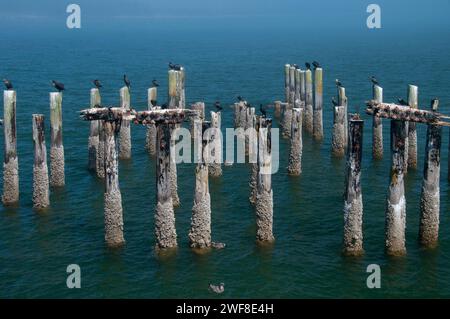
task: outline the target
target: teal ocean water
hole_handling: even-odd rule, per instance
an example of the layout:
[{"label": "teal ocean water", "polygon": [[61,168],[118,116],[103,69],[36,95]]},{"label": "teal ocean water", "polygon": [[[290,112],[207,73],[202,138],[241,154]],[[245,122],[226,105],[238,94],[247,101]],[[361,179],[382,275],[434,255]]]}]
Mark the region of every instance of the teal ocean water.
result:
[{"label": "teal ocean water", "polygon": [[[335,93],[334,79],[339,78],[346,87],[351,111],[363,111],[364,101],[371,98],[371,86],[368,77],[375,74],[383,87],[386,102],[405,96],[407,84],[418,84],[420,105],[428,107],[431,98],[440,97],[442,112],[449,114],[450,45],[448,32],[378,32],[343,33],[339,30],[322,34],[310,32],[307,37],[301,30],[267,30],[255,28],[212,31],[206,28],[179,30],[174,28],[156,32],[147,30],[89,33],[85,31],[2,33],[0,44],[0,75],[11,79],[17,90],[17,121],[20,174],[20,205],[16,208],[0,207],[0,297],[116,298],[121,297],[154,298],[246,297],[303,298],[344,298],[450,297],[450,188],[447,178],[449,131],[444,128],[441,174],[441,221],[439,247],[431,251],[422,250],[418,244],[419,199],[423,168],[426,127],[418,125],[419,149],[419,169],[410,171],[406,180],[407,216],[407,256],[389,259],[384,252],[384,213],[390,166],[388,121],[384,126],[384,159],[376,162],[371,159],[371,119],[365,115],[362,183],[364,207],[364,257],[348,258],[341,256],[343,225],[343,200],[345,159],[334,159],[330,156],[332,117],[331,98]],[[123,204],[126,246],[112,251],[104,245],[103,214],[103,184],[87,170],[89,124],[79,119],[77,111],[89,105],[89,91],[93,78],[99,78],[103,83],[102,97],[105,104],[118,104],[122,75],[127,73],[132,82],[132,105],[139,110],[146,107],[147,90],[153,77],[160,81],[159,101],[164,101],[167,94],[167,61],[184,64],[186,71],[186,96],[188,102],[205,101],[210,111],[216,98],[226,105],[232,103],[237,95],[243,95],[251,104],[268,103],[284,97],[283,67],[285,63],[302,63],[314,60],[320,61],[324,69],[324,123],[325,137],[322,143],[314,143],[309,135],[304,135],[303,172],[300,177],[289,177],[286,172],[289,141],[280,139],[280,171],[273,176],[275,243],[269,247],[259,247],[255,241],[255,209],[248,203],[250,164],[240,164],[224,168],[224,177],[210,180],[213,240],[227,243],[226,249],[198,256],[187,245],[193,199],[194,164],[182,164],[177,168],[181,206],[175,210],[179,249],[173,256],[160,257],[154,251],[153,217],[155,202],[155,163],[144,148],[145,127],[132,126],[132,160],[120,162],[119,170]],[[33,157],[31,113],[44,113],[46,117],[46,138],[49,146],[49,92],[52,78],[65,83],[63,136],[66,162],[66,188],[51,191],[51,208],[43,214],[32,210],[32,167]],[[366,266],[379,263],[382,273],[382,289],[366,288]],[[74,263],[81,266],[82,289],[66,288],[66,266]],[[218,297],[207,290],[209,283],[225,282],[225,292]],[[231,109],[225,108],[222,127],[231,127],[233,122]]]}]

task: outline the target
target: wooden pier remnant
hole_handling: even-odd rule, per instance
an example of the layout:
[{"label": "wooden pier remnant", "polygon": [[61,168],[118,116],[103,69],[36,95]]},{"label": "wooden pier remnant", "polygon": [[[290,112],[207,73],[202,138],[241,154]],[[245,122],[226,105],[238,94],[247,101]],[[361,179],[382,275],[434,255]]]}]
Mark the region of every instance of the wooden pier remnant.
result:
[{"label": "wooden pier remnant", "polygon": [[197,248],[201,249],[211,247],[211,208],[209,188],[208,177],[208,153],[206,149],[207,144],[211,142],[210,138],[205,136],[204,132],[211,127],[211,122],[203,122],[203,126],[201,121],[195,121],[193,124],[197,126],[196,130],[202,132],[202,149],[199,161],[196,168],[195,175],[196,178],[195,183],[194,202],[192,210],[191,227],[189,234],[189,239],[191,248]]},{"label": "wooden pier remnant", "polygon": [[[209,140],[209,144],[208,149],[211,153],[212,158],[207,163],[209,168],[208,170],[209,176],[218,177],[222,175],[222,169],[221,165],[222,161],[222,145],[221,122],[221,112],[217,112],[211,111],[211,122],[209,123],[209,127],[204,127],[203,129],[210,128]],[[254,115],[254,108],[248,108],[253,110]]]},{"label": "wooden pier remnant", "polygon": [[32,117],[33,137],[34,151],[33,180],[33,208],[40,210],[47,208],[50,204],[49,195],[49,182],[47,160],[47,155],[44,131],[44,115],[40,114],[33,114]]},{"label": "wooden pier remnant", "polygon": [[[119,145],[119,159],[131,159],[131,128],[129,120],[123,120],[120,126]],[[130,101],[130,92],[128,87],[126,85],[120,89],[120,106],[125,110],[130,110],[131,106]]]},{"label": "wooden pier remnant", "polygon": [[282,128],[282,137],[287,138],[289,138],[291,133],[292,118],[292,114],[293,104],[289,103],[286,103],[284,109],[283,116],[281,124]]},{"label": "wooden pier remnant", "polygon": [[305,119],[304,126],[305,131],[310,134],[313,134],[313,94],[312,77],[312,73],[310,69],[307,69],[305,72],[305,111],[304,115]]},{"label": "wooden pier remnant", "polygon": [[191,105],[191,110],[195,110],[199,112],[199,118],[191,118],[190,129],[192,139],[194,139],[199,135],[194,131],[199,127],[195,125],[195,121],[200,121],[200,122],[204,121],[205,117],[205,103],[203,102],[197,102]]},{"label": "wooden pier remnant", "polygon": [[[305,112],[305,107],[306,95],[306,91],[305,84],[306,86],[305,75],[305,70],[301,70],[301,69],[299,70],[300,74],[300,93],[299,97],[300,101],[300,108],[303,108],[303,115]],[[302,116],[303,123],[301,124],[304,125],[304,116]]]},{"label": "wooden pier remnant", "polygon": [[291,110],[294,106],[295,102],[295,73],[296,69],[295,67],[291,65],[289,69],[289,102],[291,105]]},{"label": "wooden pier remnant", "polygon": [[289,103],[290,99],[290,64],[286,64],[284,69],[285,75],[285,102],[288,103]]},{"label": "wooden pier remnant", "polygon": [[13,205],[19,202],[19,173],[17,149],[17,138],[16,115],[16,92],[13,90],[4,90],[4,117],[3,121],[4,133],[4,152],[3,175],[3,190],[2,201],[5,206]]},{"label": "wooden pier remnant", "polygon": [[274,104],[274,117],[279,118],[281,114],[281,108],[282,102],[280,101],[275,101]]},{"label": "wooden pier remnant", "polygon": [[348,99],[346,95],[346,91],[344,86],[338,86],[337,89],[338,101],[338,105],[340,106],[344,106],[344,144],[345,148],[347,147],[348,139]]},{"label": "wooden pier remnant", "polygon": [[386,209],[386,219],[385,242],[385,246],[387,254],[392,255],[402,255],[406,254],[405,239],[406,217],[406,203],[404,186],[405,156],[405,144],[407,136],[407,131],[406,122],[401,120],[391,120],[391,149],[392,163]]},{"label": "wooden pier remnant", "polygon": [[[146,140],[146,148],[148,151],[150,155],[154,156],[156,153],[156,127],[154,123],[147,125]],[[152,87],[148,89],[148,110],[152,110],[157,105],[153,106],[153,104],[156,104],[157,98],[157,87]]]},{"label": "wooden pier remnant", "polygon": [[313,138],[317,141],[321,141],[323,138],[323,69],[320,67],[316,67],[314,73],[314,99],[313,122]]},{"label": "wooden pier remnant", "polygon": [[[96,171],[97,167],[97,156],[99,144],[99,121],[92,121],[90,124],[90,132],[88,142],[88,169],[91,171]],[[98,88],[91,88],[90,93],[90,105],[92,109],[98,105],[101,105],[101,99],[100,92]]]},{"label": "wooden pier remnant", "polygon": [[272,119],[263,117],[259,117],[258,142],[258,174],[257,183],[256,206],[256,218],[257,232],[256,237],[259,242],[270,242],[274,240],[273,229],[273,195],[271,181],[272,157],[271,148],[272,144],[271,137],[271,131]]},{"label": "wooden pier remnant", "polygon": [[301,106],[300,92],[301,90],[301,70],[298,68],[296,68],[295,71],[295,89],[294,104],[293,108],[300,108]]},{"label": "wooden pier remnant", "polygon": [[345,153],[345,149],[347,145],[348,141],[345,140],[347,135],[345,131],[346,129],[346,125],[345,121],[347,116],[346,113],[346,108],[347,100],[345,94],[345,90],[342,86],[338,86],[338,90],[337,94],[338,98],[337,106],[333,106],[333,121],[332,138],[331,147],[332,155],[338,158],[344,157]]},{"label": "wooden pier remnant", "polygon": [[250,190],[249,202],[253,205],[255,205],[257,196],[257,191],[258,169],[258,134],[260,121],[258,116],[255,114],[253,117],[252,124],[253,132],[257,135],[250,138],[249,155],[249,162],[251,165],[251,172],[249,184]]},{"label": "wooden pier remnant", "polygon": [[168,79],[169,83],[168,92],[168,104],[169,108],[178,108],[185,109],[184,92],[184,81],[185,75],[184,68],[180,68],[182,69],[178,71],[176,70],[168,70]]},{"label": "wooden pier remnant", "polygon": [[[417,138],[416,123],[410,122],[408,125],[408,149],[407,162],[408,168],[417,169]],[[418,109],[418,87],[414,85],[408,85],[408,105],[412,108]]]},{"label": "wooden pier remnant", "polygon": [[363,233],[362,229],[363,223],[363,206],[361,184],[361,171],[364,121],[360,119],[359,115],[355,113],[350,120],[349,125],[349,136],[347,156],[344,202],[344,229],[343,252],[345,255],[356,256],[363,254]]},{"label": "wooden pier remnant", "polygon": [[303,147],[302,134],[302,119],[303,109],[299,108],[294,108],[293,112],[290,149],[289,162],[287,170],[289,175],[298,176],[301,174],[302,168],[302,151]]},{"label": "wooden pier remnant", "polygon": [[[383,157],[384,148],[383,143],[383,130],[382,119],[374,114],[372,125],[372,155],[375,160],[381,160]],[[379,103],[383,103],[383,89],[378,84],[374,84],[372,88],[373,90],[373,100]]]},{"label": "wooden pier remnant", "polygon": [[55,187],[63,187],[65,184],[65,172],[64,149],[62,135],[62,92],[50,92],[50,122],[51,138],[50,161],[50,186]]},{"label": "wooden pier remnant", "polygon": [[[434,124],[429,124],[427,128],[427,132],[425,156],[424,171],[420,202],[420,214],[419,241],[422,246],[432,248],[438,245],[438,241],[440,206],[440,158],[441,146],[442,126]],[[432,111],[437,111],[439,100],[432,100]],[[411,130],[412,121],[409,126]]]}]

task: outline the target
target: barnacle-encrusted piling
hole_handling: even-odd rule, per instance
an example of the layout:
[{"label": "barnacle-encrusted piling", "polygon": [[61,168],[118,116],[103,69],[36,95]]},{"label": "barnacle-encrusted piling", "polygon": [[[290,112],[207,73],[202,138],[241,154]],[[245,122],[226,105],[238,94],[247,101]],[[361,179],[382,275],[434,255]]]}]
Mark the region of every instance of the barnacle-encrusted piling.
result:
[{"label": "barnacle-encrusted piling", "polygon": [[[99,121],[90,121],[90,132],[88,142],[88,169],[91,171],[96,171],[97,167],[97,158],[99,142]],[[92,109],[98,105],[101,105],[101,100],[100,93],[98,88],[91,88],[90,93],[90,105]]]},{"label": "barnacle-encrusted piling", "polygon": [[4,152],[3,175],[3,190],[2,201],[4,205],[12,205],[18,203],[19,199],[19,172],[17,151],[16,108],[16,92],[13,90],[4,90],[4,117],[3,121],[4,133]]},{"label": "barnacle-encrusted piling", "polygon": [[[222,145],[221,122],[221,112],[217,112],[211,111],[211,116],[209,140],[208,147],[207,149],[210,153],[211,159],[207,162],[209,175],[213,177],[218,177],[222,175],[222,169],[221,165],[223,156],[222,155]],[[254,114],[254,108],[252,108],[253,112]]]},{"label": "barnacle-encrusted piling", "polygon": [[38,210],[47,208],[50,204],[49,197],[49,182],[47,160],[47,155],[44,131],[44,115],[40,114],[33,114],[32,117],[33,134],[34,154],[33,177],[33,207]]},{"label": "barnacle-encrusted piling", "polygon": [[[383,130],[382,119],[375,115],[373,115],[372,130],[372,154],[374,159],[379,160],[383,158],[384,147],[383,146]],[[373,100],[382,104],[383,100],[383,88],[378,85],[374,83],[373,88]]]},{"label": "barnacle-encrusted piling", "polygon": [[[156,153],[156,125],[153,123],[149,124],[147,124],[146,141],[146,148],[148,151],[150,155],[154,156]],[[157,98],[157,87],[152,87],[148,89],[148,110],[151,110],[157,106],[152,104],[156,104]]]},{"label": "barnacle-encrusted piling", "polygon": [[272,144],[271,137],[271,130],[272,120],[269,118],[259,117],[258,144],[258,174],[257,183],[256,206],[256,218],[257,232],[256,236],[258,241],[263,242],[270,242],[274,240],[273,229],[273,195],[271,183],[272,157],[271,148]]},{"label": "barnacle-encrusted piling", "polygon": [[51,137],[50,162],[50,185],[54,187],[61,187],[65,185],[64,152],[63,142],[62,137],[62,92],[50,92],[50,115]]},{"label": "barnacle-encrusted piling", "polygon": [[[131,159],[131,128],[129,120],[123,120],[120,127],[119,144],[119,159]],[[120,89],[120,107],[126,110],[130,110],[130,92],[128,87],[125,86]]]},{"label": "barnacle-encrusted piling", "polygon": [[343,157],[345,154],[345,147],[347,143],[345,141],[345,106],[341,105],[339,106],[334,106],[333,126],[332,135],[332,144],[331,142],[332,150],[332,155],[336,157]]},{"label": "barnacle-encrusted piling", "polygon": [[257,190],[258,168],[258,142],[259,120],[259,116],[254,114],[251,125],[252,131],[252,137],[250,138],[249,153],[249,162],[251,165],[251,172],[249,184],[250,190],[249,202],[253,205],[256,203]]},{"label": "barnacle-encrusted piling", "polygon": [[406,122],[398,120],[391,120],[391,147],[392,163],[386,209],[385,249],[388,255],[402,255],[406,254],[405,239],[406,217],[406,203],[404,186],[405,154],[405,145],[407,134]]},{"label": "barnacle-encrusted piling", "polygon": [[291,105],[291,110],[294,106],[295,102],[295,72],[296,68],[295,67],[291,65],[289,69],[289,102]]},{"label": "barnacle-encrusted piling", "polygon": [[299,108],[294,108],[293,111],[290,149],[289,162],[287,170],[289,175],[297,176],[301,174],[302,168],[302,150],[303,146],[302,137],[302,117],[303,109]]},{"label": "barnacle-encrusted piling", "polygon": [[349,124],[349,136],[347,156],[346,175],[344,199],[344,227],[343,254],[348,255],[355,256],[363,254],[363,232],[362,228],[363,222],[363,206],[361,186],[361,167],[362,157],[363,135],[363,129],[364,121],[360,119],[358,115],[354,115]]},{"label": "barnacle-encrusted piling", "polygon": [[199,114],[198,118],[191,118],[190,121],[190,130],[192,139],[195,139],[198,134],[194,130],[198,128],[198,124],[197,127],[194,122],[197,121],[198,121],[202,122],[205,118],[205,103],[203,102],[197,102],[191,105],[191,109],[194,110],[199,111]]},{"label": "barnacle-encrusted piling", "polygon": [[313,132],[313,94],[312,77],[312,73],[310,69],[305,70],[305,109],[304,118],[305,116],[304,128],[307,133],[312,134]]},{"label": "barnacle-encrusted piling", "polygon": [[104,205],[105,240],[108,246],[114,247],[122,245],[125,241],[123,233],[124,226],[123,222],[122,199],[119,184],[118,159],[116,137],[117,133],[120,129],[120,125],[118,121],[104,121],[105,141],[105,182]]},{"label": "barnacle-encrusted piling", "polygon": [[282,128],[282,137],[287,138],[289,138],[291,133],[292,117],[292,112],[293,104],[289,103],[287,103],[284,108],[284,110],[281,124]]},{"label": "barnacle-encrusted piling", "polygon": [[[440,158],[441,144],[442,126],[434,124],[429,124],[427,128],[427,132],[425,158],[422,188],[420,202],[420,215],[419,240],[422,246],[431,248],[436,246],[438,242],[440,206]],[[437,111],[438,107],[438,102],[436,99],[432,106],[432,111]]]},{"label": "barnacle-encrusted piling", "polygon": [[[208,177],[208,153],[205,149],[208,143],[213,141],[203,134],[202,145],[201,158],[197,165],[195,173],[196,178],[195,183],[194,202],[192,210],[191,226],[189,234],[189,239],[191,248],[207,248],[211,246],[211,208],[209,188]],[[211,123],[205,122],[195,121],[194,124],[201,133],[211,127]]]},{"label": "barnacle-encrusted piling", "polygon": [[314,99],[313,122],[313,138],[317,141],[321,141],[323,138],[323,70],[320,66],[314,70]]},{"label": "barnacle-encrusted piling", "polygon": [[290,64],[286,64],[284,68],[285,82],[285,102],[288,103],[289,103],[290,99]]},{"label": "barnacle-encrusted piling", "polygon": [[[412,122],[408,122],[408,151],[407,160],[408,168],[417,169],[417,138],[416,123]],[[418,87],[414,85],[408,85],[408,103],[410,107],[417,109],[418,107]]]}]

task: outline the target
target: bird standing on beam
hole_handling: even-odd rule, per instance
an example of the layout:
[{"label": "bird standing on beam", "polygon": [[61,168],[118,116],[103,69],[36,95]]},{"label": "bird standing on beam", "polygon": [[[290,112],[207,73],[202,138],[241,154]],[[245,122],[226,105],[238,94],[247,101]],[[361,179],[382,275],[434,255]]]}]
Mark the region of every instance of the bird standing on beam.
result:
[{"label": "bird standing on beam", "polygon": [[63,92],[61,91],[65,90],[64,84],[60,82],[53,80],[52,79],[52,84],[54,88],[57,88],[55,89],[59,92]]}]

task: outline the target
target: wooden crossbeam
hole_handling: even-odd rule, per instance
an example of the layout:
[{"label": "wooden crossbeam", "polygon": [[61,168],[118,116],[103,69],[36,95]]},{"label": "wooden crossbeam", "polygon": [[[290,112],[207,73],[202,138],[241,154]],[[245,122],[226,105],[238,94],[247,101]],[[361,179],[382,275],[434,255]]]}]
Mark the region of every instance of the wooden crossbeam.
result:
[{"label": "wooden crossbeam", "polygon": [[421,109],[412,108],[408,106],[399,105],[391,103],[380,103],[373,100],[366,102],[367,107],[366,112],[367,114],[389,119],[422,123],[431,124],[435,124],[445,126],[450,126],[449,117],[443,114],[437,112],[429,111]]}]

